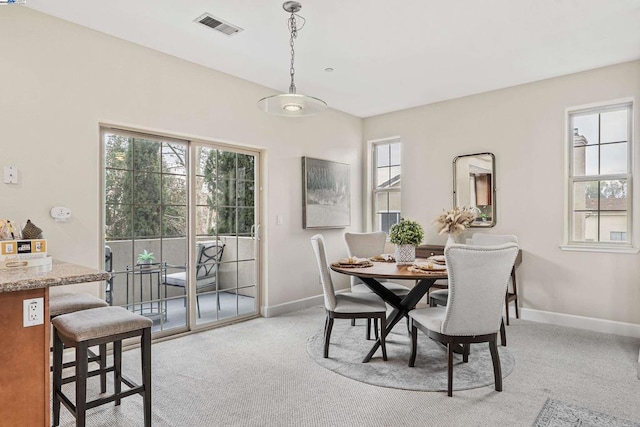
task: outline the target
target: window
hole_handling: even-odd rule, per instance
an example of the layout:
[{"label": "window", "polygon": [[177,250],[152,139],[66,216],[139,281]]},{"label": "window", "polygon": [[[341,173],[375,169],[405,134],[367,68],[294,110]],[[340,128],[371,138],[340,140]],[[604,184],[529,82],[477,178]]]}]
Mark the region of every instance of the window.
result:
[{"label": "window", "polygon": [[388,233],[391,226],[400,221],[401,191],[401,143],[397,140],[375,143],[373,146],[373,227],[374,231],[384,231]]},{"label": "window", "polygon": [[598,246],[607,245],[631,245],[631,180],[632,176],[631,157],[632,142],[631,134],[632,103],[626,103],[569,112],[570,153],[569,192],[569,244]]}]

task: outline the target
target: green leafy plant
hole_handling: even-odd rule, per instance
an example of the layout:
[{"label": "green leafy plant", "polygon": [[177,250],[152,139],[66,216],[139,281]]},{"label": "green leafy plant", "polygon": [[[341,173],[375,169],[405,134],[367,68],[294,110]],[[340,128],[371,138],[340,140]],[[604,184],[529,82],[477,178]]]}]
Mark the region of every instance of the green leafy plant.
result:
[{"label": "green leafy plant", "polygon": [[138,255],[137,263],[142,264],[147,264],[151,263],[155,260],[155,256],[154,253],[149,252],[145,249],[143,252]]},{"label": "green leafy plant", "polygon": [[400,221],[392,226],[390,230],[390,242],[399,245],[407,244],[417,246],[421,243],[424,236],[424,231],[421,225],[415,221],[402,219]]}]

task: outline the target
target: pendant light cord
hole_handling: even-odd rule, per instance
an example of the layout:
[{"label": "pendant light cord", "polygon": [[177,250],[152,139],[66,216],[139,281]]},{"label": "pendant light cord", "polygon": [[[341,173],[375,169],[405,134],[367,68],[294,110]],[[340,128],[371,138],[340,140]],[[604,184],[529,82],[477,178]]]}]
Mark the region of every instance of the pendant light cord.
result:
[{"label": "pendant light cord", "polygon": [[288,21],[288,25],[290,32],[290,51],[291,55],[290,70],[290,81],[289,94],[296,94],[296,88],[294,80],[295,69],[294,66],[295,53],[294,48],[294,40],[297,36],[297,25],[294,12],[291,15]]}]

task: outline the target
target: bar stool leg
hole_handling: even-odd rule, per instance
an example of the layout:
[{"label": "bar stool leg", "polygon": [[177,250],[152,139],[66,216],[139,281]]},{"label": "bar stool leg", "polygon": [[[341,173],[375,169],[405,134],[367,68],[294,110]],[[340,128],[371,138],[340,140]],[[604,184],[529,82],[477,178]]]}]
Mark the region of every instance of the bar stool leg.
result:
[{"label": "bar stool leg", "polygon": [[99,358],[100,356],[99,364],[101,372],[100,377],[101,393],[106,393],[107,389],[106,382],[107,352],[107,348],[106,344],[100,344],[99,347]]},{"label": "bar stool leg", "polygon": [[76,379],[75,377],[76,385],[76,427],[85,427],[86,419],[86,396],[87,386],[86,388],[88,365],[87,343],[81,342],[76,345]]},{"label": "bar stool leg", "polygon": [[53,370],[53,426],[55,427],[59,425],[60,417],[60,404],[61,406],[60,398],[58,393],[61,391],[62,375],[63,344],[57,332],[54,327],[54,337]]},{"label": "bar stool leg", "polygon": [[[121,372],[121,366],[122,344],[122,340],[113,342],[114,375],[114,393],[118,396],[121,392],[122,379]],[[115,405],[117,406],[121,404],[121,399],[117,398],[115,401]]]},{"label": "bar stool leg", "polygon": [[141,341],[142,379],[144,390],[143,400],[144,408],[144,423],[145,427],[151,427],[152,389],[151,364],[151,332],[150,328],[146,328],[143,332]]}]

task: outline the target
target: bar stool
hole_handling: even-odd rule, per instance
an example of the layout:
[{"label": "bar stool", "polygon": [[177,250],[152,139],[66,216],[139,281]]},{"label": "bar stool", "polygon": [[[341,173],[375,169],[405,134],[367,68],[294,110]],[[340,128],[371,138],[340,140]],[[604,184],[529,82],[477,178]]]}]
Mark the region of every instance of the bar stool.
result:
[{"label": "bar stool", "polygon": [[[71,313],[83,310],[108,306],[107,302],[101,299],[91,295],[83,293],[61,293],[59,294],[51,295],[49,299],[49,314],[50,320],[60,315]],[[106,344],[99,346],[98,354],[95,354],[92,350],[88,349],[88,361],[99,363],[102,369],[106,366]],[[101,392],[106,392],[106,373],[100,377],[101,388]],[[74,366],[75,361],[71,361],[63,364],[63,369]],[[53,372],[53,365],[49,368]]]},{"label": "bar stool", "polygon": [[[52,321],[54,332],[53,397],[53,426],[58,426],[60,418],[60,404],[63,403],[76,419],[76,426],[84,427],[86,420],[86,410],[114,401],[119,406],[122,398],[137,394],[142,395],[144,408],[144,427],[151,427],[151,320],[120,307],[101,307],[57,316]],[[121,375],[122,339],[140,337],[142,364],[142,384],[139,385]],[[87,402],[87,377],[106,374],[108,372],[114,372],[114,394]],[[113,342],[113,366],[101,368],[88,372],[88,347],[105,344]],[[62,379],[62,354],[65,347],[75,347],[76,359],[74,376]],[[75,382],[76,397],[75,406],[62,391],[62,384]],[[128,390],[122,391],[122,383],[128,386]]]}]

